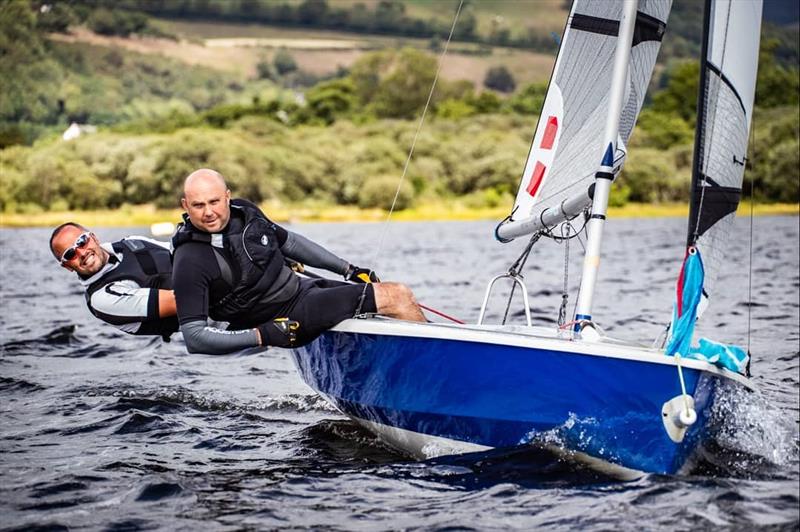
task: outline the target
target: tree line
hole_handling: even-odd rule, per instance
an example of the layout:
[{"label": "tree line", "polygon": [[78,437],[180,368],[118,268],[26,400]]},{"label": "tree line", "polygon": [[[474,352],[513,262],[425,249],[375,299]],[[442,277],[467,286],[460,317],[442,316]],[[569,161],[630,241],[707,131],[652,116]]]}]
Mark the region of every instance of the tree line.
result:
[{"label": "tree line", "polygon": [[[274,60],[278,78],[271,81],[223,79],[218,72],[127,52],[84,45],[54,45],[41,37],[36,12],[20,0],[0,5],[0,69],[14,74],[1,78],[0,131],[6,131],[4,149],[0,150],[0,210],[8,212],[116,207],[125,204],[155,203],[160,206],[175,206],[181,178],[194,168],[207,165],[225,172],[236,192],[257,201],[276,199],[295,201],[311,199],[332,203],[385,207],[391,201],[412,137],[416,119],[426,102],[437,64],[430,54],[417,49],[383,50],[363,55],[349,70],[302,90],[282,90],[273,83],[295,72],[285,52]],[[477,91],[470,82],[440,80],[429,109],[430,123],[423,132],[398,203],[399,208],[432,198],[465,195],[474,206],[510,203],[546,91],[546,84],[526,84],[507,97],[490,90]],[[663,88],[654,92],[642,113],[629,147],[628,162],[612,197],[612,203],[686,200],[689,186],[698,73],[697,61],[673,61],[663,69]],[[752,147],[748,171],[760,200],[797,202],[800,168],[798,138],[798,69],[783,66],[774,53],[780,44],[766,38],[762,43]],[[67,142],[58,137],[68,115],[106,126],[98,133]],[[25,124],[43,129],[30,147],[9,138]]]},{"label": "tree line", "polygon": [[[118,11],[144,12],[154,16],[176,19],[197,20],[219,20],[231,22],[259,23],[287,27],[298,27],[416,38],[446,38],[450,32],[451,20],[416,17],[407,13],[406,2],[399,0],[380,0],[369,4],[357,3],[345,6],[326,0],[305,0],[298,2],[271,0],[154,0],[146,2],[135,0],[72,0],[77,5],[96,7],[100,6]],[[513,34],[507,26],[494,24],[489,32],[480,33],[478,27],[478,17],[474,0],[465,0],[453,36],[454,40],[492,45],[519,47],[542,51],[554,51],[557,45],[552,36],[531,28],[520,34]],[[457,2],[452,4],[454,16]]]}]

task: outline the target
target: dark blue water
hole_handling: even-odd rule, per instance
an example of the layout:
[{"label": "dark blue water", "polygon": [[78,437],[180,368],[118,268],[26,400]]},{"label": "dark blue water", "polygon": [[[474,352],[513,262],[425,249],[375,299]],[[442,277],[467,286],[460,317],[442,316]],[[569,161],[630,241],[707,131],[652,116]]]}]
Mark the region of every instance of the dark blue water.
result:
[{"label": "dark blue water", "polygon": [[[403,529],[707,529],[713,527],[795,529],[800,525],[800,462],[798,458],[800,329],[798,217],[765,217],[754,220],[753,277],[749,286],[749,219],[738,222],[742,236],[731,244],[730,263],[721,278],[726,287],[705,317],[700,335],[750,346],[758,394],[726,397],[718,414],[728,420],[696,468],[686,476],[648,476],[630,483],[611,479],[534,448],[415,462],[389,449],[313,395],[297,376],[288,353],[278,349],[218,357],[186,354],[181,342],[130,337],[94,320],[85,307],[80,286],[68,272],[59,268],[47,251],[48,230],[0,230],[0,527],[14,529],[199,529],[222,530],[296,528],[364,530]],[[474,322],[489,278],[508,267],[524,242],[503,246],[491,241],[492,222],[458,223],[310,224],[292,227],[363,266],[375,266],[382,278],[407,282],[425,304]],[[674,282],[682,259],[683,221],[664,219],[609,222],[594,316],[610,335],[651,342],[669,318]],[[525,268],[536,322],[554,324],[564,273],[564,246],[542,241]],[[581,245],[571,241],[569,283],[574,302]],[[100,238],[112,239],[145,230],[99,229]],[[496,321],[505,308],[499,297],[491,307],[490,321]],[[515,305],[512,319],[522,320]]]}]

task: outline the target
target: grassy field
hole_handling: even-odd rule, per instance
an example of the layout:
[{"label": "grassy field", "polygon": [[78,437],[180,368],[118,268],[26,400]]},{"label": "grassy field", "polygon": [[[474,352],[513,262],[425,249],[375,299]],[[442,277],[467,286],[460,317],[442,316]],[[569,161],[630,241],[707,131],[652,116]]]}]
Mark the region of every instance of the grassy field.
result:
[{"label": "grassy field", "polygon": [[[478,33],[482,35],[490,34],[492,28],[499,25],[510,29],[513,35],[521,34],[531,27],[544,32],[556,31],[560,33],[563,29],[568,12],[569,1],[561,0],[481,0],[470,4],[469,8],[476,17]],[[449,27],[460,0],[405,0],[405,14],[413,18],[437,20]],[[372,11],[380,0],[336,0],[330,4],[336,7],[349,9],[358,4],[366,5]]]},{"label": "grassy field", "polygon": [[[250,24],[197,22],[161,20],[160,23],[170,31],[181,36],[183,40],[178,42],[155,39],[126,39],[95,36],[91,38],[98,44],[123,47],[145,53],[160,53],[187,62],[230,71],[234,70],[254,76],[256,63],[262,58],[271,58],[279,46],[288,49],[302,70],[319,75],[331,74],[341,67],[349,67],[365,52],[376,49],[409,46],[421,49],[428,49],[429,40],[357,34],[320,30],[296,29]],[[453,43],[443,65],[442,74],[446,79],[455,80],[468,79],[480,87],[489,68],[504,65],[513,73],[518,84],[546,81],[551,73],[555,55],[530,52],[518,49],[495,47],[490,55],[474,55],[478,45],[471,43]],[[258,39],[260,46],[238,46],[231,39]],[[328,48],[318,48],[314,41],[329,42]],[[90,39],[85,33],[78,38]]]},{"label": "grassy field", "polygon": [[[54,227],[66,221],[75,221],[90,227],[147,227],[156,223],[180,221],[181,210],[158,210],[151,206],[125,206],[114,210],[51,212],[32,214],[0,214],[0,227],[8,228],[19,227]],[[274,220],[280,222],[379,222],[387,220],[387,212],[379,209],[360,209],[356,207],[307,204],[291,205],[267,202],[261,205],[265,212]],[[508,206],[492,208],[471,208],[459,201],[432,203],[393,213],[391,221],[501,220],[508,214]],[[684,204],[630,204],[620,208],[609,208],[609,218],[632,218],[685,217],[688,213],[688,206]],[[800,215],[800,204],[755,204],[753,210],[755,215]],[[738,216],[749,217],[751,210],[750,203],[744,203],[739,206]]]}]

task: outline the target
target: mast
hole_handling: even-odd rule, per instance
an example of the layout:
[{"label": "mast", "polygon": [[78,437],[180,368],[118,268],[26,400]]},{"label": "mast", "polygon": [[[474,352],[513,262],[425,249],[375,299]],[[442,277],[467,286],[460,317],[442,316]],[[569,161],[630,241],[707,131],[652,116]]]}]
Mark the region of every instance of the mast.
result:
[{"label": "mast", "polygon": [[595,176],[595,186],[592,204],[592,214],[587,224],[588,238],[581,283],[575,318],[576,323],[574,331],[581,332],[581,321],[591,321],[593,297],[600,260],[600,252],[610,190],[614,176],[613,169],[619,131],[619,124],[628,74],[628,68],[638,7],[638,0],[625,0],[615,53],[611,94],[603,139],[605,150],[600,167]]}]

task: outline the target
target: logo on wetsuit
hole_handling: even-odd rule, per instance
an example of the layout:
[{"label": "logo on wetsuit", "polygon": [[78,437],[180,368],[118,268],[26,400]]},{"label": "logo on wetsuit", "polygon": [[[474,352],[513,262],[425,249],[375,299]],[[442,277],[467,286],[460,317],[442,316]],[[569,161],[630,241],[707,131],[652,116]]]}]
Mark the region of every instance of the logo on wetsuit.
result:
[{"label": "logo on wetsuit", "polygon": [[260,241],[263,246],[267,246],[269,242],[268,238],[266,235],[262,235]]}]

